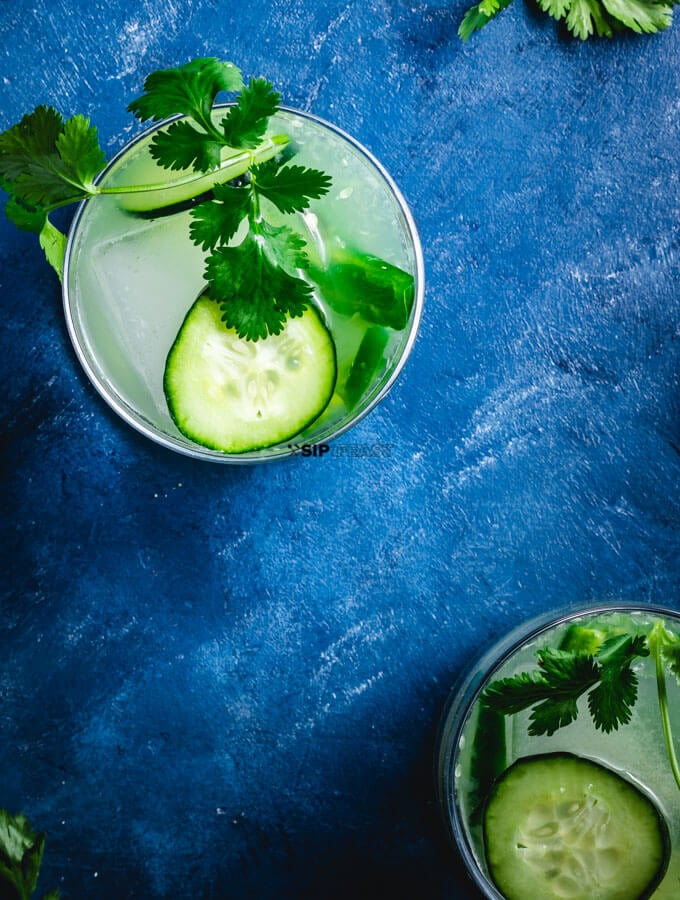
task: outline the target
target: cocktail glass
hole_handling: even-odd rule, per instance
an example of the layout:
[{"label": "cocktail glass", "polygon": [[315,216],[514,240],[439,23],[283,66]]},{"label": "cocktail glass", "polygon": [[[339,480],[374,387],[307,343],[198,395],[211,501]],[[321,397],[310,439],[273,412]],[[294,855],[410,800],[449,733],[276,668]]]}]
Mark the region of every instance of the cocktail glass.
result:
[{"label": "cocktail glass", "polygon": [[[69,233],[63,281],[64,306],[68,330],[79,361],[98,392],[120,417],[154,442],[194,458],[220,462],[247,463],[285,458],[305,447],[323,447],[357,423],[385,397],[399,375],[413,346],[421,315],[424,290],[423,254],[412,214],[392,178],[370,152],[342,130],[311,114],[282,107],[270,122],[270,134],[287,133],[296,149],[295,163],[325,171],[333,178],[330,193],[298,216],[294,226],[307,242],[307,252],[331,284],[347,250],[375,257],[411,279],[407,320],[397,325],[365,320],[353,307],[351,295],[330,303],[325,291],[315,296],[337,348],[338,375],[335,392],[325,411],[307,428],[278,445],[232,455],[194,443],[178,430],[169,412],[162,387],[165,359],[188,310],[203,288],[203,252],[188,239],[189,210],[151,217],[131,213],[119,195],[101,195],[79,206]],[[148,150],[153,136],[166,122],[146,130],[116,154],[98,180],[99,187],[158,182],[177,177],[156,165]],[[373,351],[357,378],[356,356],[367,332],[372,329]],[[215,106],[216,116],[228,105]]]},{"label": "cocktail glass", "polygon": [[[504,900],[491,875],[486,858],[480,804],[480,789],[474,754],[483,754],[484,764],[500,752],[505,755],[504,769],[519,759],[543,754],[566,753],[597,761],[641,788],[655,803],[666,822],[670,839],[669,859],[665,875],[651,895],[656,900],[671,900],[680,896],[680,792],[669,763],[660,713],[655,664],[651,656],[637,661],[634,668],[639,678],[638,696],[629,722],[608,733],[596,728],[588,714],[585,696],[580,700],[577,720],[549,735],[529,735],[529,710],[505,716],[499,741],[488,731],[481,742],[476,739],[480,722],[481,696],[491,682],[536,669],[536,650],[546,647],[558,647],[569,628],[605,630],[630,625],[645,630],[660,620],[675,634],[680,634],[680,614],[664,607],[617,604],[547,614],[515,629],[483,654],[451,692],[440,721],[435,757],[436,789],[447,833],[481,895],[492,900]],[[680,692],[669,684],[667,694],[669,721],[680,729]]]}]

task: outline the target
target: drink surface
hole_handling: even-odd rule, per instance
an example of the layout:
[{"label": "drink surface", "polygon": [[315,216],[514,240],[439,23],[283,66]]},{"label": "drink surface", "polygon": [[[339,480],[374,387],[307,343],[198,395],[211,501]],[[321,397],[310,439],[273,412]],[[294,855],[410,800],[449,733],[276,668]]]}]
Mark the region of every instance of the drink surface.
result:
[{"label": "drink surface", "polygon": [[[204,253],[189,238],[190,211],[186,210],[151,218],[126,211],[120,195],[102,195],[87,203],[73,236],[67,286],[75,336],[90,371],[98,383],[136,417],[175,437],[178,433],[167,408],[163,390],[163,372],[167,354],[188,310],[203,288]],[[325,170],[332,177],[331,191],[303,213],[284,220],[305,238],[311,263],[323,269],[346,249],[376,256],[414,277],[418,266],[412,229],[394,189],[372,160],[337,132],[312,119],[283,109],[271,120],[270,134],[288,134],[295,149],[294,164]],[[313,435],[320,440],[337,429],[378,394],[404,351],[409,329],[386,328],[380,364],[366,392],[349,403],[344,389],[363,336],[371,325],[360,316],[333,308],[318,291],[315,297],[331,331],[337,352],[338,378],[336,391],[327,409],[313,427]],[[148,152],[151,135],[142,138],[112,164],[100,186],[156,183],[177,176],[158,167]],[[273,222],[276,210],[269,209],[267,214]],[[305,441],[305,433],[295,439]]]},{"label": "drink surface", "polygon": [[[653,798],[666,819],[671,834],[671,858],[665,877],[652,896],[657,900],[669,900],[680,897],[680,791],[673,777],[666,751],[660,714],[653,661],[648,657],[634,665],[639,678],[639,691],[630,722],[609,733],[596,729],[589,715],[585,698],[581,696],[577,720],[549,735],[529,735],[529,710],[505,717],[507,765],[522,757],[562,751],[593,759],[618,772],[639,785]],[[481,825],[474,814],[475,794],[473,767],[473,748],[478,719],[479,702],[472,707],[463,726],[452,762],[451,803],[457,807],[466,842],[479,868],[488,875],[485,863]],[[536,650],[547,646],[556,647],[569,626],[577,622],[588,627],[600,627],[625,621],[648,630],[660,617],[643,612],[627,612],[579,617],[545,631],[515,652],[494,671],[489,680],[510,677],[536,668]],[[680,688],[667,676],[670,717],[677,737],[680,729]],[[663,618],[668,628],[677,632],[680,622]]]}]

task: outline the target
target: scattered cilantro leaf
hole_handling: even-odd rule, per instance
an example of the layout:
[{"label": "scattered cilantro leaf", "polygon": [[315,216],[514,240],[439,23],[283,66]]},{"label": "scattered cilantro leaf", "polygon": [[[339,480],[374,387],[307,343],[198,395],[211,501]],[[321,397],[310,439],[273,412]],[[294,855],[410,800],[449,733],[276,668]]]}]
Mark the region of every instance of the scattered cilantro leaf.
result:
[{"label": "scattered cilantro leaf", "polygon": [[15,197],[10,195],[5,206],[5,213],[7,217],[14,225],[20,229],[38,234],[42,231],[47,218],[45,210],[41,207],[30,206]]},{"label": "scattered cilantro leaf", "polygon": [[[673,7],[678,0],[538,0],[539,7],[554,18],[563,21],[574,37],[585,40],[594,35],[610,38],[617,31],[628,29],[638,33],[656,33],[664,30],[672,25]],[[480,29],[510,4],[513,0],[481,0],[481,2],[467,10],[459,26],[458,33],[462,41],[467,41],[474,32]]]},{"label": "scattered cilantro leaf", "polygon": [[514,0],[499,0],[498,4],[494,4],[496,8],[491,10],[488,4],[482,5],[482,3],[473,6],[466,11],[458,29],[458,33],[461,39],[465,42],[470,38],[473,33],[479,30],[500,12],[512,3]]},{"label": "scattered cilantro leaf", "polygon": [[672,23],[673,15],[672,4],[647,0],[602,0],[603,6],[612,18],[634,32],[652,34],[667,29]]},{"label": "scattered cilantro leaf", "polygon": [[[36,890],[45,844],[45,834],[41,832],[33,833],[28,820],[23,814],[11,815],[6,809],[0,809],[0,894],[3,898],[7,896],[21,900],[30,900]],[[59,895],[57,891],[51,891],[44,900],[58,900]]]}]

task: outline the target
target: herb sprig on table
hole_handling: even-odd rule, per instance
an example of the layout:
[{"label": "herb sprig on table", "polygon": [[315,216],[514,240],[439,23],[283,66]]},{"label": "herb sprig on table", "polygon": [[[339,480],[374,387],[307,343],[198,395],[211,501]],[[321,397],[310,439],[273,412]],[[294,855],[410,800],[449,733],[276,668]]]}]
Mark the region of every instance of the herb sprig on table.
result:
[{"label": "herb sprig on table", "polygon": [[617,626],[610,634],[583,627],[567,632],[567,639],[558,647],[545,647],[536,652],[538,668],[492,681],[482,694],[482,702],[487,708],[505,715],[512,715],[530,708],[528,731],[530,735],[549,735],[576,720],[579,714],[578,700],[586,696],[588,712],[596,728],[609,733],[629,723],[638,697],[638,675],[633,664],[647,656],[653,659],[664,741],[674,778],[680,789],[680,769],[672,735],[666,685],[666,673],[671,674],[680,684],[680,636],[669,630],[662,621],[658,621],[645,632]]},{"label": "herb sprig on table", "polygon": [[[301,275],[309,265],[302,239],[289,227],[271,223],[263,209],[263,198],[284,215],[303,211],[330,189],[330,177],[318,170],[291,164],[281,151],[290,143],[286,134],[266,138],[269,121],[279,108],[280,97],[269,82],[258,77],[245,85],[238,67],[214,58],[199,58],[177,68],[156,71],[145,79],[143,94],[129,104],[128,110],[143,121],[160,121],[173,116],[182,116],[155,135],[150,146],[151,155],[162,168],[185,173],[176,180],[156,185],[97,186],[96,181],[106,162],[95,127],[81,114],[65,120],[52,106],[39,106],[0,136],[0,185],[9,195],[5,213],[17,227],[37,233],[48,260],[62,278],[66,238],[53,224],[49,215],[64,206],[104,194],[149,194],[149,207],[152,211],[157,189],[196,184],[205,189],[205,174],[215,173],[212,195],[193,207],[189,238],[208,252],[204,275],[210,297],[221,305],[225,326],[235,328],[241,337],[253,340],[280,333],[287,318],[302,315],[313,289]],[[213,114],[216,96],[223,92],[236,93],[236,101],[221,118]],[[243,237],[238,243],[230,245],[237,232]]]},{"label": "herb sprig on table", "polygon": [[[5,809],[0,809],[0,896],[6,900],[31,900],[36,889],[45,845],[45,834],[41,832],[33,833],[26,817],[22,814],[12,815]],[[59,891],[55,889],[44,895],[43,900],[59,900]]]},{"label": "herb sprig on table", "polygon": [[[592,36],[611,37],[617,32],[628,30],[639,33],[656,33],[664,30],[672,24],[674,6],[679,0],[537,0],[539,8],[555,19],[564,23],[567,29],[577,38],[585,40]],[[466,11],[458,30],[459,35],[464,42],[511,4],[513,0],[483,0]]]}]

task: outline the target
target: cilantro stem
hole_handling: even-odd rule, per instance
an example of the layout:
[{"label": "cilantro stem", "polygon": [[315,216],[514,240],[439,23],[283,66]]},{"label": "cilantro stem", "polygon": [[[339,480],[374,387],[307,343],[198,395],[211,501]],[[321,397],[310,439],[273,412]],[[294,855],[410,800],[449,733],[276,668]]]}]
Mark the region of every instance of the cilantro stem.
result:
[{"label": "cilantro stem", "polygon": [[[167,181],[136,185],[120,185],[95,188],[97,193],[103,195],[115,195],[156,194],[162,192],[176,191],[201,185],[201,189],[196,194],[220,182],[225,182],[244,174],[253,166],[275,157],[291,141],[287,135],[279,134],[266,139],[254,149],[239,149],[224,159],[220,166],[207,172],[195,171]],[[134,208],[145,209],[154,205],[151,200],[147,203],[140,197],[135,203]],[[192,193],[188,192],[185,199],[191,197]]]},{"label": "cilantro stem", "polygon": [[664,664],[662,656],[662,640],[660,635],[653,634],[649,643],[654,658],[659,706],[665,743],[672,772],[679,789],[680,787],[680,767],[675,750],[670,719]]}]

